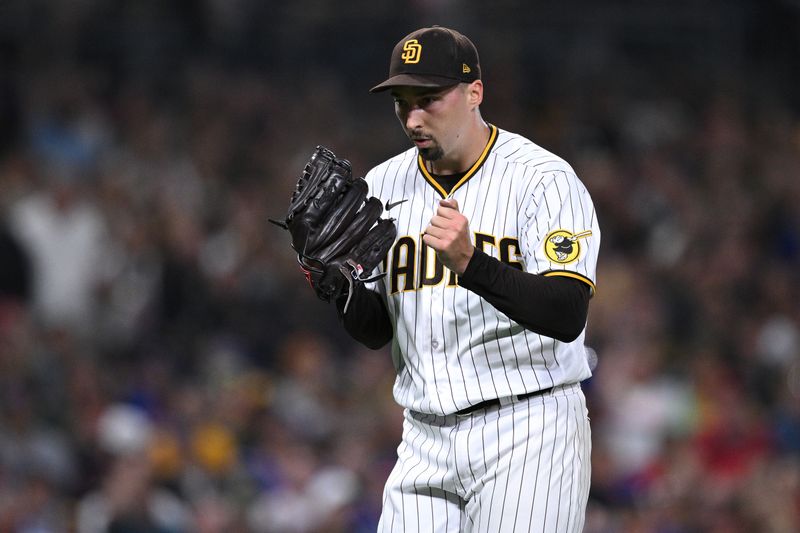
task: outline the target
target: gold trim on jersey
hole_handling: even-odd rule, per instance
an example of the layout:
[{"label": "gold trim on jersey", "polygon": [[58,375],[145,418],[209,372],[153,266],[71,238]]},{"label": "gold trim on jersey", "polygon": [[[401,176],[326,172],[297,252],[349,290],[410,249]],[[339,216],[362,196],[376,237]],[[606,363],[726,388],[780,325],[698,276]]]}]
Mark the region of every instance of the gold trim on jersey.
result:
[{"label": "gold trim on jersey", "polygon": [[541,274],[548,277],[555,276],[561,276],[576,279],[585,283],[589,286],[591,291],[591,295],[594,296],[596,292],[596,287],[593,281],[586,277],[578,273],[571,271],[548,271]]},{"label": "gold trim on jersey", "polygon": [[433,186],[436,191],[444,198],[448,198],[470,178],[471,178],[484,163],[497,138],[498,130],[496,126],[489,124],[490,130],[490,137],[481,155],[465,174],[453,187],[449,192],[444,189],[429,172],[421,155],[418,155],[418,166],[420,171],[428,183]]}]

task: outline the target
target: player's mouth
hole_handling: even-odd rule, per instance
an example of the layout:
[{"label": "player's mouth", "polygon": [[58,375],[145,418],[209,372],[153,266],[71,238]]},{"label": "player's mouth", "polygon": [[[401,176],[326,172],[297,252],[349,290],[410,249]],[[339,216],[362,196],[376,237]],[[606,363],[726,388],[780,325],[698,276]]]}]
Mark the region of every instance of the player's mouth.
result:
[{"label": "player's mouth", "polygon": [[414,144],[419,148],[426,148],[430,147],[433,143],[433,139],[429,137],[419,136],[412,136],[411,139]]}]

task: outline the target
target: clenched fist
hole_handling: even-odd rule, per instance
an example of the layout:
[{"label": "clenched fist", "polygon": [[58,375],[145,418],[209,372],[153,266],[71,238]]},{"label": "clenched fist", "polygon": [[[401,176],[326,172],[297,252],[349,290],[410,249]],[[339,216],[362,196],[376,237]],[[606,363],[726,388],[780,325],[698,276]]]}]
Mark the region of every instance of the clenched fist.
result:
[{"label": "clenched fist", "polygon": [[434,249],[440,262],[450,270],[458,275],[463,274],[474,252],[474,248],[469,235],[469,223],[467,218],[459,212],[458,202],[454,199],[443,199],[440,203],[423,236],[424,243]]}]

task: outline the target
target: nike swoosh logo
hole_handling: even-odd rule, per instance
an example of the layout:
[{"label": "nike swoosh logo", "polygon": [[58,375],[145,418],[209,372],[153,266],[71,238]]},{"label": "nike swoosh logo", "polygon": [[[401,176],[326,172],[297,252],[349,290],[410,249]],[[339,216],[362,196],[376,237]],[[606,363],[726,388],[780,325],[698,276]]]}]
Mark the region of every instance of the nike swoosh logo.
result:
[{"label": "nike swoosh logo", "polygon": [[391,202],[387,200],[385,204],[385,210],[388,211],[397,206],[407,201],[407,199],[404,199],[399,201],[393,202]]}]

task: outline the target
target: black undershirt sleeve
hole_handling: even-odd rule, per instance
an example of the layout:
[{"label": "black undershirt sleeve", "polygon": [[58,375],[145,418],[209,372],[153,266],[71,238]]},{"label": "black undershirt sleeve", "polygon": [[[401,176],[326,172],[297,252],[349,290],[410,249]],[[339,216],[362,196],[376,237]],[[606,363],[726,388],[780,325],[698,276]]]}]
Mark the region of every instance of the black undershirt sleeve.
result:
[{"label": "black undershirt sleeve", "polygon": [[584,328],[586,323],[590,293],[589,285],[577,279],[561,276],[543,276],[522,271],[499,261],[476,248],[463,276],[459,276],[459,285],[470,290],[482,297],[510,318],[529,330],[566,342],[574,341]]},{"label": "black undershirt sleeve", "polygon": [[346,314],[343,312],[347,297],[336,299],[336,304],[340,321],[350,336],[367,347],[373,349],[378,349],[386,345],[393,338],[393,330],[390,318],[383,299],[379,293],[369,290],[360,283],[355,285],[353,294]]},{"label": "black undershirt sleeve", "polygon": [[[479,295],[510,318],[531,331],[551,337],[564,342],[571,342],[580,334],[586,323],[590,293],[589,285],[579,280],[561,276],[544,276],[524,272],[501,262],[476,248],[472,258],[463,275],[459,277],[459,285]],[[393,337],[393,329],[389,315],[381,295],[359,284],[355,288],[347,313],[343,313],[346,298],[341,298],[336,301],[340,322],[351,337],[371,349],[378,349],[386,345]]]}]

